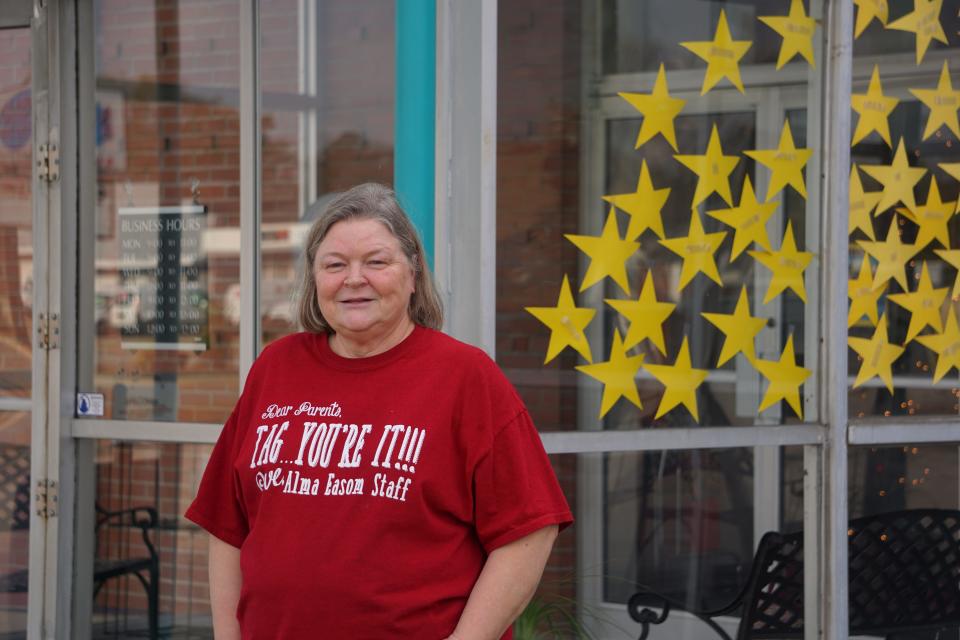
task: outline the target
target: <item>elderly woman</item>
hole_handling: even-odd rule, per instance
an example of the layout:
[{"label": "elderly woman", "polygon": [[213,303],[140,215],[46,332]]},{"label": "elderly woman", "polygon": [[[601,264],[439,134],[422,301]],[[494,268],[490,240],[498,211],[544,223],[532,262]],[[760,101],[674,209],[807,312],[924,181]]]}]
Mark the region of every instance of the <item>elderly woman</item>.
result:
[{"label": "elderly woman", "polygon": [[302,281],[299,317],[304,330],[267,346],[251,368],[242,394],[219,439],[187,517],[210,532],[210,584],[216,638],[382,640],[386,638],[484,640],[512,637],[508,627],[533,595],[558,531],[573,520],[527,411],[508,381],[484,353],[439,332],[443,313],[415,230],[388,187],[365,183],[337,197],[313,225],[306,246],[308,268]]}]

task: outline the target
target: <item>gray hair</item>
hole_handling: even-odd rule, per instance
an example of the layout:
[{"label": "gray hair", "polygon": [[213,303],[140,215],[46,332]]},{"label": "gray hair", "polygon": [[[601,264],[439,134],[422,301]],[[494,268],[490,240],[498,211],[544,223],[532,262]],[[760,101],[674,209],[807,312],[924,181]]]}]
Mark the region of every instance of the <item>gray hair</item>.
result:
[{"label": "gray hair", "polygon": [[414,323],[432,329],[441,329],[443,321],[442,305],[426,261],[422,244],[415,227],[401,207],[394,191],[379,183],[365,183],[356,186],[341,194],[329,203],[310,229],[305,245],[306,263],[298,293],[298,321],[304,330],[315,333],[334,333],[332,328],[322,314],[318,303],[314,273],[316,252],[332,226],[341,221],[353,219],[365,219],[378,221],[398,240],[401,250],[413,271],[414,279],[414,292],[411,296],[407,313]]}]

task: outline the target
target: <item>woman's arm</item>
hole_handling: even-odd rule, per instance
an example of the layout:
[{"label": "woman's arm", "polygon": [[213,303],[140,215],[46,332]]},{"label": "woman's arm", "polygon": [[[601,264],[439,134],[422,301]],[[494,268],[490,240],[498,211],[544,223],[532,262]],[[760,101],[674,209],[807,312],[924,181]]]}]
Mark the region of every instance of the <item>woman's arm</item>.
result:
[{"label": "woman's arm", "polygon": [[236,613],[240,595],[242,577],[240,566],[240,550],[210,534],[209,539],[209,571],[210,593],[215,640],[240,640],[241,636]]},{"label": "woman's arm", "polygon": [[499,548],[491,552],[472,591],[456,628],[446,640],[498,640],[523,610],[532,597],[540,580],[558,531],[558,526],[550,525]]}]

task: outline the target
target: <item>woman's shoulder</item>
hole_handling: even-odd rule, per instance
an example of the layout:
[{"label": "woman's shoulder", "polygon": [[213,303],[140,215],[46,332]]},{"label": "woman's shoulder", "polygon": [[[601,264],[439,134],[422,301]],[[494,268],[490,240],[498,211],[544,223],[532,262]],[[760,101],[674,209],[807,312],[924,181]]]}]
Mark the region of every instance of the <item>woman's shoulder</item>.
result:
[{"label": "woman's shoulder", "polygon": [[255,374],[264,369],[269,369],[273,366],[279,364],[286,366],[291,362],[296,361],[313,352],[316,347],[316,342],[322,338],[319,334],[307,332],[297,332],[280,337],[267,344],[256,358],[251,368],[251,373]]},{"label": "woman's shoulder", "polygon": [[496,368],[496,364],[485,351],[471,344],[459,340],[441,331],[425,328],[420,328],[424,335],[423,344],[423,352],[433,357],[442,358],[449,362],[458,363],[468,363],[484,367],[491,367]]}]

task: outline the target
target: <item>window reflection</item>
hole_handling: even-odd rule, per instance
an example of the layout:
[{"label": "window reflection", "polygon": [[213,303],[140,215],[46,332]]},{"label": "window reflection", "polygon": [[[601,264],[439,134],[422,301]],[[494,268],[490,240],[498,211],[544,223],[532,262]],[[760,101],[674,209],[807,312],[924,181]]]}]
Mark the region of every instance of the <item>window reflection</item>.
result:
[{"label": "window reflection", "polygon": [[131,3],[102,0],[95,3],[97,114],[97,188],[95,306],[94,390],[104,395],[104,417],[118,419],[221,423],[229,413],[237,391],[239,323],[235,292],[239,271],[239,223],[238,4],[234,1],[207,2],[187,1],[168,8],[145,1]]},{"label": "window reflection", "polygon": [[605,455],[604,568],[604,601],[623,603],[642,586],[697,608],[713,608],[731,601],[747,579],[753,551],[753,456],[749,448],[711,451],[667,451]]},{"label": "window reflection", "polygon": [[394,49],[394,4],[374,1],[329,0],[305,3],[287,0],[264,4],[261,13],[261,100],[263,105],[262,128],[262,204],[260,312],[264,345],[297,329],[294,298],[303,268],[302,249],[309,227],[330,200],[341,191],[361,182],[393,183]]}]

